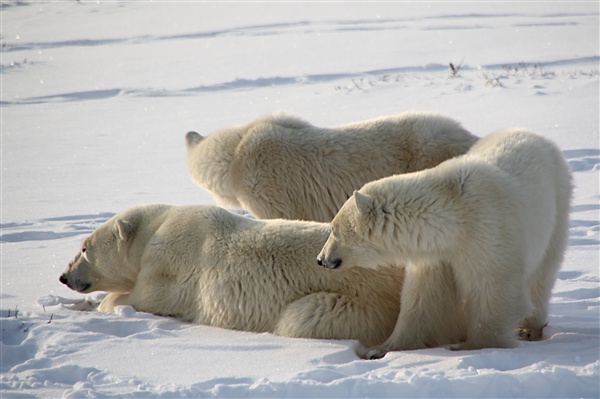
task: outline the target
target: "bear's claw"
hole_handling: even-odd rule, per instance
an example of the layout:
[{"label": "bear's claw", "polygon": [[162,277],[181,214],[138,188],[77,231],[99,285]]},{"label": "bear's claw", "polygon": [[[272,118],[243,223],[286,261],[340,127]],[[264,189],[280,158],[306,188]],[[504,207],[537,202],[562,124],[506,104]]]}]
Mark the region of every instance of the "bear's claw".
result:
[{"label": "bear's claw", "polygon": [[361,355],[362,358],[368,360],[375,360],[383,358],[389,351],[387,348],[383,347],[371,347],[373,348],[369,348],[366,352]]},{"label": "bear's claw", "polygon": [[542,340],[543,336],[543,329],[547,326],[548,322],[545,325],[538,329],[534,328],[526,327],[517,328],[516,331],[518,339],[524,341],[538,341]]}]

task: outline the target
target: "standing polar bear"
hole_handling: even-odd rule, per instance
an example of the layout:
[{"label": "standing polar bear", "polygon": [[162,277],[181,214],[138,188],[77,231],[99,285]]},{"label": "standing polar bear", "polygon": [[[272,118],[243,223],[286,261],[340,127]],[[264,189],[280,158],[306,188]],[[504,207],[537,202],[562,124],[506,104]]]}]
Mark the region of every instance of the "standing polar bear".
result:
[{"label": "standing polar bear", "polygon": [[387,176],[430,168],[448,159],[464,153],[478,140],[453,120],[436,114],[409,112],[392,116],[382,117],[328,129],[316,127],[294,116],[284,113],[263,117],[243,126],[227,128],[203,137],[193,131],[186,134],[188,151],[187,164],[192,180],[213,195],[219,205],[244,208],[260,219],[279,218],[330,222],[337,212],[353,191],[368,182]]},{"label": "standing polar bear", "polygon": [[327,239],[329,226],[321,223],[278,220],[270,221],[257,221],[211,206],[186,206],[150,205],[134,207],[118,214],[106,222],[84,241],[81,250],[60,277],[61,282],[77,292],[107,291],[111,293],[99,304],[99,311],[112,312],[117,305],[130,305],[138,310],[217,327],[256,332],[270,332],[289,337],[336,339],[357,339],[364,344],[373,345],[382,343],[393,330],[398,313],[403,271],[397,268],[389,268],[381,272],[359,268],[338,275],[314,265],[314,258]]},{"label": "standing polar bear", "polygon": [[401,309],[394,332],[382,346],[369,349],[365,357],[378,359],[389,350],[414,349],[437,345],[439,335],[447,328],[464,322],[466,339],[457,349],[475,349],[489,347],[514,347],[515,328],[522,339],[533,340],[541,339],[547,316],[549,298],[567,243],[569,206],[572,188],[570,172],[559,150],[547,139],[522,129],[507,129],[483,138],[465,155],[448,161],[430,170],[386,178],[367,184],[347,201],[332,222],[332,233],[317,259],[321,265],[331,269],[357,266],[374,267],[385,264],[397,264],[400,259],[406,263],[406,275],[401,297]]}]

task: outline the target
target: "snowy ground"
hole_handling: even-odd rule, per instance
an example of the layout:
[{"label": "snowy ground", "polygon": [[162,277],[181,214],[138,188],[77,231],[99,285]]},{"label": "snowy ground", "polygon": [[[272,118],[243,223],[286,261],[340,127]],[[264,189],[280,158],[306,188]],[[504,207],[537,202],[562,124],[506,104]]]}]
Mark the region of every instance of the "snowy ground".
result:
[{"label": "snowy ground", "polygon": [[[0,396],[5,397],[400,397],[600,397],[599,164],[599,2],[423,3],[317,3],[33,2],[2,0],[2,82],[1,334]],[[242,123],[278,109],[293,112],[318,125],[328,126],[409,110],[432,110],[451,115],[480,137],[500,128],[524,125],[558,142],[574,173],[576,185],[568,252],[553,294],[546,340],[511,349],[451,352],[442,348],[391,353],[377,362],[357,359],[353,342],[292,339],[191,325],[122,307],[116,315],[70,310],[71,305],[82,297],[60,285],[57,278],[78,249],[82,239],[113,214],[136,203],[167,202],[177,204],[214,203],[209,195],[192,184],[185,170],[184,132],[192,129],[205,134],[222,127]]]}]

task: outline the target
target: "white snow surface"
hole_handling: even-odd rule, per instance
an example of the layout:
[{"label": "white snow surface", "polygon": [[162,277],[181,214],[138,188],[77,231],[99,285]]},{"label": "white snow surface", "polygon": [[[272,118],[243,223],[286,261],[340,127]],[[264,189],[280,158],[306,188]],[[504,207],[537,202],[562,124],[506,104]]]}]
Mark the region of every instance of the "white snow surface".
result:
[{"label": "white snow surface", "polygon": [[[1,339],[0,394],[3,398],[58,397],[600,397],[599,172],[599,2],[234,3],[83,1],[41,2],[1,0],[1,66]],[[280,110],[293,112],[319,126],[332,126],[372,117],[412,110],[433,110],[458,119],[472,132],[482,137],[500,128],[522,126],[540,132],[560,146],[574,173],[575,185],[568,251],[553,292],[545,340],[523,343],[517,348],[455,352],[442,348],[391,353],[380,360],[360,360],[355,354],[356,341],[293,339],[200,326],[119,307],[117,314],[76,311],[82,300],[100,300],[102,292],[84,297],[59,284],[58,277],[79,248],[81,240],[113,214],[137,203],[213,204],[212,198],[189,180],[185,167],[184,133],[193,129],[205,135],[221,127],[243,124],[259,116]]]}]

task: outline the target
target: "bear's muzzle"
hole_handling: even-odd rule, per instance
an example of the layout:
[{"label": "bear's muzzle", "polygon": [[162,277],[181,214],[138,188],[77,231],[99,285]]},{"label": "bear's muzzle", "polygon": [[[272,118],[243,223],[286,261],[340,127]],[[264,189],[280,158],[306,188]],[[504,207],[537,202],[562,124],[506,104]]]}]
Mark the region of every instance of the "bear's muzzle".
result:
[{"label": "bear's muzzle", "polygon": [[341,266],[342,260],[343,259],[338,258],[334,259],[330,259],[319,257],[317,257],[317,262],[319,266],[322,266],[328,269],[337,269]]},{"label": "bear's muzzle", "polygon": [[63,273],[59,278],[59,280],[62,284],[66,285],[71,289],[78,292],[82,293],[87,291],[91,286],[91,284],[89,283],[83,282],[81,279],[77,278],[73,281],[71,281],[68,277],[67,273]]}]

